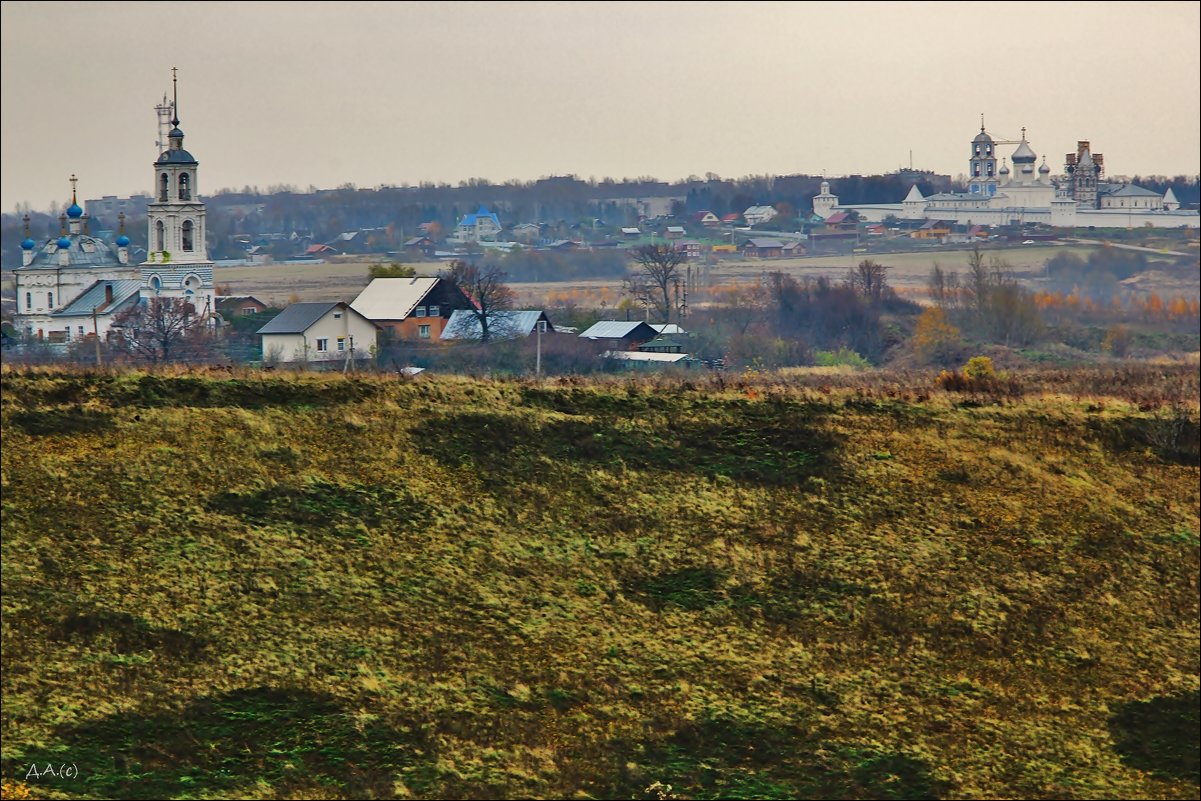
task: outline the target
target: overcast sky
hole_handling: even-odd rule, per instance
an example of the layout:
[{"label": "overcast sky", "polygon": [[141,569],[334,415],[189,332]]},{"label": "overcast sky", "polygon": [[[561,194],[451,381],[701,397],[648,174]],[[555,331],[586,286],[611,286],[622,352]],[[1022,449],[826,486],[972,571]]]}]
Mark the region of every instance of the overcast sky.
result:
[{"label": "overcast sky", "polygon": [[955,176],[963,172],[981,114],[994,137],[1017,138],[1025,125],[1032,147],[1057,173],[1078,139],[1090,139],[1111,175],[1189,174],[1201,172],[1201,5],[1197,2],[595,3],[5,2],[0,25],[3,99],[0,209],[9,213],[22,200],[41,210],[69,198],[69,174],[79,174],[81,198],[149,191],[155,155],[156,105],[170,88],[171,67],[179,67],[179,109],[187,147],[200,161],[199,190],[292,184],[301,189],[486,179],[498,181],[570,174],[588,178],[653,176],[667,181],[695,175],[879,173],[909,165]]}]

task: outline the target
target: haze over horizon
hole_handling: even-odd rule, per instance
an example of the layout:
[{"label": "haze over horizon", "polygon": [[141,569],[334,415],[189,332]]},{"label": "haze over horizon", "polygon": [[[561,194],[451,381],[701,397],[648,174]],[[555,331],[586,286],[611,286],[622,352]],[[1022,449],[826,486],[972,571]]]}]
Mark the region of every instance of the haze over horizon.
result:
[{"label": "haze over horizon", "polygon": [[651,176],[668,182],[695,175],[877,174],[908,166],[961,175],[983,112],[988,132],[1015,140],[1024,126],[1032,147],[1057,174],[1078,139],[1089,139],[1112,175],[1197,175],[1201,170],[1201,5],[1195,2],[1089,3],[724,3],[160,3],[101,2],[80,6],[8,1],[0,7],[3,98],[0,208],[9,213],[21,202],[41,211],[70,198],[69,175],[78,174],[80,199],[150,191],[158,103],[171,88],[171,67],[179,67],[179,114],[187,148],[199,159],[201,195],[224,188],[452,183],[479,177],[496,183],[570,174],[599,180]]}]

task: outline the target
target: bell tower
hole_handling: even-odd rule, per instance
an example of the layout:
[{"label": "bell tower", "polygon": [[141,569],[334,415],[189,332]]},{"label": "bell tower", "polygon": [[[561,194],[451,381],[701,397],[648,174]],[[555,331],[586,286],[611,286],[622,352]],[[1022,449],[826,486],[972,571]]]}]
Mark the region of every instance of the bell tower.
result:
[{"label": "bell tower", "polygon": [[183,146],[184,135],[179,126],[177,70],[173,68],[173,114],[167,147],[154,164],[154,197],[148,208],[148,258],[141,266],[143,297],[177,297],[189,300],[199,315],[214,311],[213,263],[208,258],[206,244],[206,210],[198,195],[198,162]]},{"label": "bell tower", "polygon": [[995,140],[986,132],[982,113],[980,131],[972,141],[971,145],[968,174],[969,178],[969,193],[988,197],[996,193],[998,179],[997,174],[997,161],[995,149]]}]

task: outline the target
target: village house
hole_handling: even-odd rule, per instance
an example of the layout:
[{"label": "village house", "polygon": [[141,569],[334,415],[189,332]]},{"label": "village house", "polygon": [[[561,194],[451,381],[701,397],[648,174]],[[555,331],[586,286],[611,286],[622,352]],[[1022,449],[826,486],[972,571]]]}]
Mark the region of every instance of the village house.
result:
[{"label": "village house", "polygon": [[268,305],[262,301],[252,296],[217,296],[216,301],[216,310],[225,320],[235,316],[248,316],[258,314],[267,309]]},{"label": "village house", "polygon": [[[531,336],[541,328],[542,333],[555,333],[556,329],[551,323],[549,317],[542,310],[499,310],[488,313],[489,331],[490,338],[501,339],[514,339]],[[441,341],[459,340],[481,340],[482,332],[478,312],[470,310],[456,310],[451,314],[441,334]]]},{"label": "village house", "polygon": [[640,345],[657,337],[660,333],[646,321],[599,321],[578,336],[582,339],[605,342],[615,347],[620,347],[624,350],[633,350]]},{"label": "village house", "polygon": [[406,254],[430,258],[434,255],[435,249],[435,245],[432,239],[425,235],[409,238],[403,243],[402,248]]},{"label": "village house", "polygon": [[702,211],[693,214],[692,217],[693,222],[698,223],[706,227],[715,227],[719,225],[721,221],[712,211]]},{"label": "village house", "polygon": [[370,357],[375,344],[378,327],[344,302],[303,302],[290,305],[256,332],[262,337],[262,357],[264,362],[303,363],[314,363],[360,359]]},{"label": "village house", "polygon": [[352,308],[380,327],[389,338],[407,340],[439,340],[454,310],[473,308],[473,303],[457,285],[443,278],[431,277],[408,278],[374,278],[351,303]]},{"label": "village house", "polygon": [[751,226],[759,225],[770,221],[777,216],[777,212],[775,208],[769,205],[758,205],[747,208],[742,215],[748,225]]},{"label": "village house", "polygon": [[460,243],[494,241],[497,235],[503,229],[496,214],[488,211],[485,205],[481,205],[476,213],[464,215],[457,225],[453,240]]},{"label": "village house", "polygon": [[952,230],[950,222],[939,220],[929,220],[918,229],[911,233],[911,237],[915,239],[926,240],[939,240],[950,235]]}]

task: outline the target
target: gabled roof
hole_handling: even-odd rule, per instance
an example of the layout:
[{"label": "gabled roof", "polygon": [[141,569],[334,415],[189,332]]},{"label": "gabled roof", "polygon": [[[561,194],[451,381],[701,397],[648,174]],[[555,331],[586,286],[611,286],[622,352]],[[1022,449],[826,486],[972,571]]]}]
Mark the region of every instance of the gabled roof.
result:
[{"label": "gabled roof", "polygon": [[783,247],[785,243],[783,240],[768,238],[751,238],[744,244],[750,245],[756,248],[762,248]]},{"label": "gabled roof", "polygon": [[459,225],[475,225],[478,219],[483,218],[491,219],[498,227],[500,226],[499,219],[495,213],[489,213],[484,205],[480,205],[478,212],[464,215]]},{"label": "gabled roof", "polygon": [[620,231],[624,234],[632,234],[637,235],[641,234],[641,230],[636,227],[622,227]]},{"label": "gabled roof", "polygon": [[[142,282],[133,278],[123,280],[101,280],[94,283],[62,309],[52,313],[52,317],[90,316],[94,309],[100,314],[111,314],[132,300],[136,301]],[[111,303],[106,304],[106,286],[111,286],[113,298]]]},{"label": "gabled roof", "polygon": [[725,215],[721,217],[721,221],[726,222],[734,222],[738,220],[742,215],[738,213],[731,213]]},{"label": "gabled roof", "polygon": [[677,324],[650,324],[650,326],[662,335],[685,335],[688,333]]},{"label": "gabled roof", "polygon": [[652,326],[642,321],[599,321],[580,334],[580,338],[597,339],[623,339],[633,336],[640,335],[639,328],[643,326],[646,330],[640,334],[645,335],[648,340],[659,334]]},{"label": "gabled roof", "polygon": [[682,226],[668,226],[666,230],[671,233],[684,233],[686,229]]},{"label": "gabled roof", "polygon": [[[534,332],[538,321],[545,318],[542,310],[507,310],[488,313],[490,336],[497,338],[516,338],[530,335]],[[475,313],[468,310],[455,310],[447,321],[441,336],[442,340],[469,339],[481,339],[481,332],[479,320]],[[555,329],[548,321],[547,331],[552,334]]]},{"label": "gabled roof", "polygon": [[350,304],[354,310],[370,320],[400,320],[409,316],[413,310],[436,286],[440,279],[433,277],[416,277],[412,278],[374,278]]},{"label": "gabled roof", "polygon": [[291,304],[256,332],[260,334],[292,334],[303,333],[332,310],[339,307],[346,307],[346,304],[339,302],[302,302]]},{"label": "gabled roof", "polygon": [[921,226],[922,231],[936,228],[951,228],[951,222],[936,220],[929,220]]},{"label": "gabled roof", "polygon": [[433,242],[426,236],[417,236],[409,239],[404,242],[403,246],[407,247],[417,245],[423,242]]},{"label": "gabled roof", "polygon": [[847,220],[849,216],[848,212],[843,211],[839,211],[826,218],[825,222],[829,224],[835,224],[843,222]]},{"label": "gabled roof", "polygon": [[1138,186],[1133,184],[1126,184],[1119,189],[1108,194],[1112,197],[1153,197],[1157,198],[1161,197],[1158,193]]},{"label": "gabled roof", "polygon": [[265,307],[269,305],[253,296],[234,296],[215,296],[215,306],[219,309],[229,306],[234,306],[239,305],[245,302],[251,301]]}]

